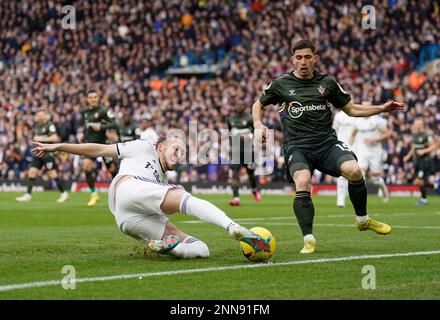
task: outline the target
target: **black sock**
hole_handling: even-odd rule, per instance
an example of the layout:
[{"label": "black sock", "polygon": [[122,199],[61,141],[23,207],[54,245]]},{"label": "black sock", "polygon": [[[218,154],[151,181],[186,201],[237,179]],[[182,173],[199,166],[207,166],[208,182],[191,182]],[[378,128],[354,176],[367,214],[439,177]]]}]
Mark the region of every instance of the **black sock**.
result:
[{"label": "black sock", "polygon": [[232,184],[233,196],[234,198],[238,198],[239,196],[239,185],[237,184]]},{"label": "black sock", "polygon": [[247,169],[247,171],[249,179],[250,184],[253,191],[256,191],[257,189],[257,183],[255,175],[255,170],[249,169]]},{"label": "black sock", "polygon": [[61,178],[59,177],[55,179],[55,181],[57,185],[58,190],[62,193],[64,192],[66,188],[65,183],[65,181]]},{"label": "black sock", "polygon": [[420,185],[419,189],[420,189],[421,194],[421,198],[424,199],[426,199],[427,193],[427,189],[425,185]]},{"label": "black sock", "polygon": [[314,207],[312,200],[310,196],[310,192],[304,191],[299,191],[295,193],[295,198],[293,204],[293,209],[299,225],[304,236],[308,234],[313,234]]},{"label": "black sock", "polygon": [[92,193],[94,193],[95,192],[94,179],[92,171],[87,171],[85,172],[86,176],[86,181],[88,185],[89,186]]},{"label": "black sock", "polygon": [[35,184],[36,180],[35,178],[29,178],[28,184],[27,187],[27,193],[30,194],[32,193],[32,189]]},{"label": "black sock", "polygon": [[355,212],[357,216],[363,216],[367,215],[367,190],[365,182],[366,181],[362,178],[361,180],[357,181],[349,181],[348,186],[348,190],[350,199],[353,205]]}]

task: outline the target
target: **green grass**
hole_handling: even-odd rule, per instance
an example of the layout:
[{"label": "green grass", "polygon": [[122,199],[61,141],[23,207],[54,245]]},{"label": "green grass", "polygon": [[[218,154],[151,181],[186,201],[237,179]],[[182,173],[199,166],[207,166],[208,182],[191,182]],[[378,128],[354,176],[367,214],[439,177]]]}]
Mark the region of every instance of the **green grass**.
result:
[{"label": "green grass", "polygon": [[[354,216],[351,208],[340,209],[335,207],[335,197],[315,197],[315,235],[318,241],[318,254],[303,256],[298,253],[302,246],[302,237],[292,212],[292,199],[288,196],[265,196],[258,205],[248,196],[243,196],[241,207],[228,207],[226,196],[202,196],[227,212],[231,217],[247,227],[260,226],[270,229],[278,241],[277,252],[270,262],[275,264],[264,267],[170,275],[98,282],[77,283],[75,290],[65,290],[59,285],[0,292],[0,299],[267,299],[440,299],[440,254],[289,265],[275,265],[280,262],[367,255],[388,254],[440,250],[440,198],[432,196],[428,207],[415,207],[416,198],[393,198],[385,205],[376,196],[369,197],[369,211],[371,216],[395,226],[390,236],[380,236],[370,232],[358,232],[354,226]],[[56,203],[57,192],[35,193],[31,203],[18,203],[13,200],[18,194],[0,193],[0,287],[5,285],[62,279],[61,268],[66,265],[75,266],[77,278],[95,277],[239,265],[252,265],[241,254],[238,243],[230,239],[223,229],[203,223],[185,223],[193,218],[178,214],[170,218],[183,230],[205,241],[210,249],[211,257],[207,259],[177,260],[171,257],[152,254],[144,255],[138,242],[119,231],[108,208],[106,195],[102,194],[100,203],[94,208],[85,207],[89,194],[72,194],[68,202],[61,205]],[[362,290],[362,267],[370,264],[376,268],[376,290]]]}]

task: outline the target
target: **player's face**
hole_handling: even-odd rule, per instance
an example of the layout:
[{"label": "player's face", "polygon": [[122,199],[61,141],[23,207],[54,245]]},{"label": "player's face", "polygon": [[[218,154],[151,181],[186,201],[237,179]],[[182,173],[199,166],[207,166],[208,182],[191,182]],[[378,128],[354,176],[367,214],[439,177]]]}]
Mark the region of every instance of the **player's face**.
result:
[{"label": "player's face", "polygon": [[245,105],[239,105],[237,108],[237,113],[240,114],[241,114],[245,111],[246,107]]},{"label": "player's face", "polygon": [[424,125],[423,121],[419,120],[415,120],[413,124],[413,131],[416,133],[422,133],[424,130]]},{"label": "player's face", "polygon": [[293,63],[297,76],[301,78],[311,78],[313,75],[314,66],[318,58],[318,56],[314,54],[310,48],[305,48],[307,49],[302,49],[296,50],[294,54],[291,58],[291,62]]},{"label": "player's face", "polygon": [[97,93],[93,92],[87,95],[87,102],[89,106],[94,108],[98,106],[99,102],[99,97]]},{"label": "player's face", "polygon": [[35,117],[35,121],[40,124],[41,124],[41,125],[45,123],[47,118],[45,112],[41,111],[40,111],[36,113]]},{"label": "player's face", "polygon": [[175,138],[171,138],[164,143],[158,150],[162,155],[163,161],[167,170],[175,170],[184,153],[185,146],[182,140]]}]

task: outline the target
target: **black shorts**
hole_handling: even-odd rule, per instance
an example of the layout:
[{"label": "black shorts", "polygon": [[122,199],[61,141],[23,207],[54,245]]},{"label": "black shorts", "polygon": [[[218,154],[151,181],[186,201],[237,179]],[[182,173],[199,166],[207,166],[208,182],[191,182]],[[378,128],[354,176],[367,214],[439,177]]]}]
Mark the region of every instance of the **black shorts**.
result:
[{"label": "black shorts", "polygon": [[45,154],[44,156],[40,158],[38,157],[33,157],[33,159],[31,163],[30,162],[30,167],[34,167],[35,168],[40,169],[44,166],[46,166],[47,170],[56,170],[56,166],[55,159],[51,154]]},{"label": "black shorts", "polygon": [[343,162],[353,160],[357,160],[356,156],[349,146],[342,142],[337,140],[333,140],[315,148],[290,147],[285,153],[285,160],[288,178],[289,182],[293,182],[293,175],[295,171],[306,169],[310,171],[312,176],[315,169],[332,176],[337,177],[341,176],[340,168]]},{"label": "black shorts", "polygon": [[433,173],[433,162],[431,158],[427,157],[428,158],[420,159],[416,159],[414,165],[414,171],[415,179],[422,179],[427,180]]}]

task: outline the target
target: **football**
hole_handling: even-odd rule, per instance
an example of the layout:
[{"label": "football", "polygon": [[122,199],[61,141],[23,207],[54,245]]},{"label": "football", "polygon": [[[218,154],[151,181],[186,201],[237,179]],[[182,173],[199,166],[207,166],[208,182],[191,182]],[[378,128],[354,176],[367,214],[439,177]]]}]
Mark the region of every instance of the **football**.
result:
[{"label": "football", "polygon": [[243,254],[248,260],[256,262],[266,261],[272,256],[273,256],[276,250],[276,240],[270,231],[264,228],[260,227],[255,227],[249,230],[269,240],[270,246],[270,252],[266,252],[260,251],[256,252],[251,246],[243,242],[240,242],[241,249]]}]

